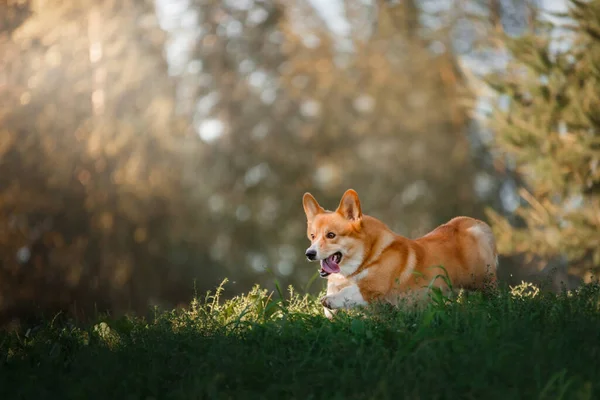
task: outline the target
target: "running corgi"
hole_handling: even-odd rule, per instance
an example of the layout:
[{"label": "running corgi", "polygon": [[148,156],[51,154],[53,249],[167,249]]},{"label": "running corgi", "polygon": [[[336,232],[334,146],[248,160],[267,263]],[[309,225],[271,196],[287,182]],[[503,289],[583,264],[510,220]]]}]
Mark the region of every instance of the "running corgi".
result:
[{"label": "running corgi", "polygon": [[[438,275],[444,275],[443,269],[435,268],[443,265],[453,286],[470,290],[482,290],[487,284],[496,285],[497,253],[495,239],[491,229],[485,222],[468,217],[456,217],[424,236],[414,240],[396,234],[378,219],[363,214],[358,194],[350,188],[344,194],[335,212],[324,210],[309,192],[303,195],[303,205],[307,220],[307,235],[312,245],[304,252],[309,261],[320,261],[320,276],[328,279],[327,294],[321,300],[326,316],[330,319],[336,309],[351,308],[379,301],[396,304],[409,293],[424,294],[426,286]],[[433,284],[445,291],[447,286],[443,279],[437,278]]]}]

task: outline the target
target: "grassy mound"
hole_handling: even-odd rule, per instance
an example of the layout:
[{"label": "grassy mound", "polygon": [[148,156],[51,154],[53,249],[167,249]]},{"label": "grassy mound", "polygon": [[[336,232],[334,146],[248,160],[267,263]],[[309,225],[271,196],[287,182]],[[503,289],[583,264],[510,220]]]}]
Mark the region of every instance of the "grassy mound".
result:
[{"label": "grassy mound", "polygon": [[415,311],[378,307],[339,314],[332,322],[324,318],[320,306],[314,297],[296,294],[291,288],[286,295],[268,293],[257,287],[247,294],[227,301],[219,301],[220,288],[216,294],[194,300],[187,309],[159,313],[151,320],[132,318],[108,319],[84,328],[51,322],[23,334],[5,333],[0,338],[0,398],[141,399],[368,399],[406,398],[415,399],[518,399],[597,398],[600,393],[600,286],[591,283],[576,291],[557,294],[543,293],[528,285],[498,291],[491,296],[471,295],[452,300],[435,296],[426,309]]}]

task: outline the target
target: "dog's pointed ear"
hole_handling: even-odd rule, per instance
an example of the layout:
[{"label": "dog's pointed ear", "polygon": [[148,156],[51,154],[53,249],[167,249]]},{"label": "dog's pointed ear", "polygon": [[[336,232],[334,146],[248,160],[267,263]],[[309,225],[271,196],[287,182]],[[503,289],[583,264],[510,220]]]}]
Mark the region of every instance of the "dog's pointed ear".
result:
[{"label": "dog's pointed ear", "polygon": [[347,219],[353,221],[357,221],[362,218],[362,214],[360,202],[357,192],[352,189],[348,189],[344,194],[336,211],[336,212],[340,214]]},{"label": "dog's pointed ear", "polygon": [[303,197],[303,205],[306,216],[308,221],[310,221],[317,215],[326,211],[319,205],[317,201],[311,194],[307,192]]}]

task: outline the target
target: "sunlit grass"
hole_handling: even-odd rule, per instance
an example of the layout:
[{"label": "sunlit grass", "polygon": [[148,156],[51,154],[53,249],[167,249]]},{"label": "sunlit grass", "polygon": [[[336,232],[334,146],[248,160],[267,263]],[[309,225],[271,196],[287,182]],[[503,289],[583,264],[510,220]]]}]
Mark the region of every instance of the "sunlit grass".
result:
[{"label": "sunlit grass", "polygon": [[0,398],[57,398],[116,399],[267,398],[288,399],[409,398],[413,399],[462,398],[491,399],[596,398],[600,392],[600,285],[589,284],[576,291],[552,294],[523,283],[518,287],[500,289],[491,295],[461,293],[452,300],[435,298],[422,310],[405,310],[381,306],[341,313],[332,321],[325,319],[316,297],[297,293],[290,287],[286,293],[270,293],[259,287],[224,302],[220,296],[226,285],[215,292],[193,299],[186,309],[156,312],[154,318],[102,318],[87,327],[52,321],[22,333],[5,333],[0,338]]}]

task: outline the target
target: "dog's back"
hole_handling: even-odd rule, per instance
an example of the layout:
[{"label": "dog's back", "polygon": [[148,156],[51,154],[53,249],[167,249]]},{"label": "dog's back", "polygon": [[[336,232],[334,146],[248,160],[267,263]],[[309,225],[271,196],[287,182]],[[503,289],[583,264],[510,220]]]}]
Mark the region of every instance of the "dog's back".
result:
[{"label": "dog's back", "polygon": [[[446,269],[452,281],[453,286],[469,289],[483,289],[487,284],[495,285],[497,277],[497,250],[494,235],[489,225],[482,221],[468,217],[457,217],[440,226],[428,234],[414,241],[424,249],[424,259],[421,265],[426,268],[441,265]],[[437,271],[436,274],[443,274],[443,271]]]}]

